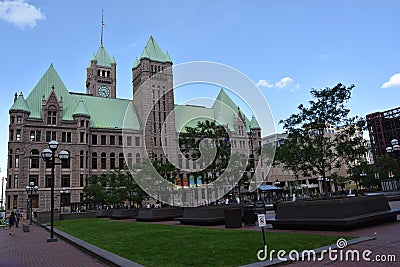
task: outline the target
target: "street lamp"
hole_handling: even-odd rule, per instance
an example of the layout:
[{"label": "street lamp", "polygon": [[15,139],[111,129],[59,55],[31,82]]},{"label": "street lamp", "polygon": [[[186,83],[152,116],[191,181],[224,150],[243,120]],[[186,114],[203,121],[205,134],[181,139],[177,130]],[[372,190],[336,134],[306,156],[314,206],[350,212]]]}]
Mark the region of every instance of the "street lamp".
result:
[{"label": "street lamp", "polygon": [[36,186],[35,187],[34,182],[30,182],[25,188],[28,194],[30,194],[30,213],[29,211],[30,217],[30,225],[32,225],[32,195],[34,191],[35,193],[38,189],[38,186]]},{"label": "street lamp", "polygon": [[[393,156],[397,158],[398,167],[400,168],[400,147],[399,143],[397,139],[392,139],[391,141],[391,145],[393,146],[389,146],[386,148],[386,152],[391,156]],[[395,177],[395,181],[392,188],[398,190],[400,186],[399,177]]]},{"label": "street lamp", "polygon": [[[46,240],[48,241],[46,242],[54,242],[58,240],[54,237],[54,189],[55,177],[54,172],[55,166],[56,164],[58,165],[62,163],[56,163],[55,162],[55,156],[56,158],[55,151],[57,150],[58,146],[58,142],[54,140],[53,140],[49,142],[49,148],[44,149],[41,154],[42,157],[45,162],[51,164],[51,218],[51,227],[50,238]],[[69,158],[69,153],[66,151],[61,151],[58,156],[58,158],[62,161],[68,160]]]},{"label": "street lamp", "polygon": [[63,209],[63,213],[64,211],[64,200],[63,196],[64,194],[68,194],[69,192],[64,186],[62,189],[61,187],[60,194],[60,214],[61,212],[61,206]]}]

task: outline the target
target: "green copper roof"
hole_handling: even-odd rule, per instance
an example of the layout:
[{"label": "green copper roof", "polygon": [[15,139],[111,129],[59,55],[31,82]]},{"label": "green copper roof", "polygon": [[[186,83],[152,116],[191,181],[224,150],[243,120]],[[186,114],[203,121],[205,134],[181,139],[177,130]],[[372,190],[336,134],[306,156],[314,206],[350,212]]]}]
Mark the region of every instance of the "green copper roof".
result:
[{"label": "green copper roof", "polygon": [[91,117],[90,116],[90,115],[82,99],[82,97],[79,101],[77,106],[75,110],[72,115],[74,116],[75,115],[82,115]]},{"label": "green copper roof", "polygon": [[110,67],[112,63],[115,63],[115,59],[112,60],[109,55],[105,49],[103,45],[101,45],[98,50],[95,56],[95,58],[97,61],[97,65],[101,66]]},{"label": "green copper roof", "polygon": [[10,109],[11,112],[11,110],[18,111],[25,111],[29,113],[31,113],[30,109],[25,99],[24,98],[22,93],[20,93],[16,100],[13,104]]},{"label": "green copper roof", "polygon": [[175,114],[175,124],[177,132],[186,132],[186,127],[197,127],[197,122],[201,121],[210,120],[215,120],[214,114],[214,110],[212,108],[208,108],[199,106],[185,105],[176,105],[174,110]]},{"label": "green copper roof", "polygon": [[[58,100],[60,100],[62,96],[63,104],[63,112],[62,116],[63,120],[73,120],[73,115],[80,114],[90,115],[90,126],[94,128],[112,128],[123,129],[124,114],[131,103],[131,100],[123,99],[117,99],[96,97],[89,95],[77,94],[69,93],[64,84],[52,65],[51,65],[27,98],[27,103],[31,111],[30,118],[41,118],[42,99],[47,100],[51,92],[52,85],[54,85],[54,92]],[[130,118],[130,129],[136,130],[140,130],[140,124],[135,112]]]},{"label": "green copper roof", "polygon": [[[225,124],[228,124],[228,128],[231,130],[234,130],[234,119],[236,115],[237,117],[238,107],[225,91],[224,89],[221,89],[212,107],[214,109],[215,113],[215,117],[217,122]],[[249,130],[249,125],[250,121],[246,118],[246,128],[248,132]],[[244,116],[243,112],[241,116]]]},{"label": "green copper roof", "polygon": [[[152,36],[151,36],[144,49],[140,57],[140,59],[145,58],[147,58],[153,61],[164,62],[168,62],[172,63],[172,61],[168,53],[164,53],[160,47],[156,42]],[[135,63],[134,66],[135,68]]]},{"label": "green copper roof", "polygon": [[260,128],[260,127],[257,120],[256,119],[254,115],[253,115],[251,120],[250,123],[249,127],[252,128],[250,129]]},{"label": "green copper roof", "polygon": [[136,68],[139,64],[140,62],[137,57],[135,60],[132,68]]}]

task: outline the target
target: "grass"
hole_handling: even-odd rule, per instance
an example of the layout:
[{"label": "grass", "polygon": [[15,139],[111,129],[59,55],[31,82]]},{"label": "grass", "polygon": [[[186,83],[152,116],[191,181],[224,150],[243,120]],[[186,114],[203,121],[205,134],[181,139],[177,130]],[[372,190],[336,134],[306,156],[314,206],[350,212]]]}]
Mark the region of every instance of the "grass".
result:
[{"label": "grass", "polygon": [[[80,220],[73,220],[57,221],[55,225],[57,229],[61,230],[92,244],[145,266],[237,266],[257,262],[257,251],[263,248],[263,241],[261,232],[257,231],[226,229],[217,229],[183,226],[176,226],[120,221],[114,221],[106,219],[84,219]],[[335,243],[339,236],[329,236],[305,234],[271,233],[267,231],[266,236],[268,251],[272,249],[278,250],[283,249],[288,252],[293,249],[299,251],[315,248]]]}]

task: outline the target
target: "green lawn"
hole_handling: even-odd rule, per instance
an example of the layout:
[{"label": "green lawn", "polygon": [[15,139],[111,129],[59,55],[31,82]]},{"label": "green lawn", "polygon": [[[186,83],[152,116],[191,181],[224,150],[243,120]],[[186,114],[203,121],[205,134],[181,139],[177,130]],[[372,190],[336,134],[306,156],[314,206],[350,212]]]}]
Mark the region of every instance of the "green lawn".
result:
[{"label": "green lawn", "polygon": [[[215,229],[185,226],[174,226],[110,220],[106,219],[87,219],[85,220],[71,220],[59,221],[55,223],[56,228],[104,249],[138,263],[147,266],[235,266],[258,262],[256,254],[263,246],[262,233],[257,231],[226,229]],[[336,243],[339,236],[328,236],[304,234],[272,233],[266,232],[268,250],[274,249],[278,250],[283,249],[288,252],[293,249],[300,251]]]}]

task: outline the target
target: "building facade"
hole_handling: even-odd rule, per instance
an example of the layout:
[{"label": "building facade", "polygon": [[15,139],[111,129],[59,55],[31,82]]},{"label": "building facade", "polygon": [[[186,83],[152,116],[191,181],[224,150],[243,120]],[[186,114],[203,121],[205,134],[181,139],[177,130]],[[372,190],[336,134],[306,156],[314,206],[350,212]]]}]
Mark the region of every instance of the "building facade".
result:
[{"label": "building facade", "polygon": [[391,146],[391,140],[395,139],[400,140],[400,108],[396,108],[381,112],[370,113],[366,115],[367,126],[369,131],[370,143],[374,162],[376,162],[377,157],[382,156],[386,154],[386,148]]},{"label": "building facade", "polygon": [[[40,154],[43,149],[48,147],[48,142],[55,139],[60,145],[57,151],[66,150],[70,155],[69,161],[55,167],[55,206],[62,204],[70,209],[75,210],[84,199],[83,189],[89,176],[107,174],[112,170],[126,165],[131,166],[142,161],[145,156],[164,162],[169,155],[164,154],[179,148],[174,141],[187,123],[186,118],[191,114],[199,115],[204,114],[204,118],[212,118],[225,126],[230,132],[232,146],[250,149],[254,161],[258,162],[257,151],[261,145],[261,130],[254,117],[250,120],[243,115],[222,88],[213,107],[185,106],[174,105],[172,61],[168,54],[163,51],[151,36],[140,57],[135,60],[132,69],[132,99],[117,99],[117,64],[115,59],[110,57],[102,43],[91,59],[86,69],[86,93],[69,92],[52,64],[26,98],[23,94],[15,94],[13,103],[9,111],[10,118],[9,129],[6,205],[7,210],[14,209],[27,210],[29,197],[25,188],[31,181],[40,188],[32,196],[32,205],[35,210],[50,210],[51,168],[41,159]],[[221,103],[238,112],[229,115],[220,107]],[[128,126],[124,120],[127,110],[131,110]],[[61,194],[61,189],[67,190]],[[263,172],[258,174],[264,176]]]}]

